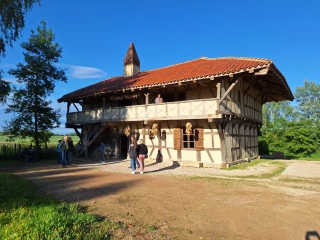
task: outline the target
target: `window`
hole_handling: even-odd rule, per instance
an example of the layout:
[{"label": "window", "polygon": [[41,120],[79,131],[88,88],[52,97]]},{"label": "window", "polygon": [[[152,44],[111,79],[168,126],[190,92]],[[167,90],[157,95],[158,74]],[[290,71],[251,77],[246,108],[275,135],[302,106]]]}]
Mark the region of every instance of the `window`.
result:
[{"label": "window", "polygon": [[185,129],[175,128],[173,129],[174,145],[174,150],[189,149],[194,149],[198,151],[203,151],[204,149],[204,132],[202,128],[194,128],[192,134],[188,135],[185,133]]},{"label": "window", "polygon": [[190,135],[189,135],[185,133],[185,129],[181,131],[183,131],[183,143],[182,148],[185,149],[194,149],[195,147],[195,140],[194,129]]}]

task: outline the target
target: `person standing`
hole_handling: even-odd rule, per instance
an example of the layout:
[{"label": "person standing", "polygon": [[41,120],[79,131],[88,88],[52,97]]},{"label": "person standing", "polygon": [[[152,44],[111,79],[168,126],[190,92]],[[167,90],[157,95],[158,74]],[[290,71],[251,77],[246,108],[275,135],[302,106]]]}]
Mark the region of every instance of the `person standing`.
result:
[{"label": "person standing", "polygon": [[155,99],[155,103],[162,103],[163,101],[163,99],[162,99],[160,94],[157,95],[159,96]]},{"label": "person standing", "polygon": [[137,148],[137,153],[140,165],[141,172],[140,173],[140,174],[144,174],[144,161],[148,154],[148,149],[146,145],[144,144],[142,139],[140,139],[139,142],[139,144]]},{"label": "person standing", "polygon": [[62,151],[60,145],[60,143],[63,141],[61,140],[58,141],[57,149],[58,159],[58,163],[62,163]]},{"label": "person standing", "polygon": [[69,152],[67,161],[67,165],[69,165],[71,162],[71,157],[73,152],[74,144],[73,146],[73,141],[71,137],[68,137]]},{"label": "person standing", "polygon": [[137,146],[136,139],[133,137],[131,137],[131,143],[129,147],[129,157],[131,162],[132,174],[135,174],[136,168],[136,164],[139,168],[140,166],[140,165],[138,161],[137,160]]},{"label": "person standing", "polygon": [[63,140],[62,142],[61,140],[60,146],[62,153],[62,167],[66,167],[68,161],[69,151],[70,151],[69,146],[68,136],[65,136]]},{"label": "person standing", "polygon": [[101,163],[105,163],[105,158],[104,156],[106,147],[104,143],[103,143],[101,140],[100,145],[98,149],[99,157]]}]

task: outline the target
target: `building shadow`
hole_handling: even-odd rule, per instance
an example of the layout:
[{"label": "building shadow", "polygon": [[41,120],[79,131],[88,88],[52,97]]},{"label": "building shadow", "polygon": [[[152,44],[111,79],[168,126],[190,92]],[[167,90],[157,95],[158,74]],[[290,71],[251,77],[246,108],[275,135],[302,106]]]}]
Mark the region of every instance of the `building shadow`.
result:
[{"label": "building shadow", "polygon": [[[172,170],[177,168],[181,166],[179,165],[174,163],[170,166],[168,166],[158,169],[145,172],[148,173],[154,173],[163,171]],[[154,163],[150,165],[147,166],[150,166],[158,164],[159,163]]]},{"label": "building shadow", "polygon": [[320,240],[320,236],[318,232],[316,231],[307,231],[305,236],[305,240]]}]

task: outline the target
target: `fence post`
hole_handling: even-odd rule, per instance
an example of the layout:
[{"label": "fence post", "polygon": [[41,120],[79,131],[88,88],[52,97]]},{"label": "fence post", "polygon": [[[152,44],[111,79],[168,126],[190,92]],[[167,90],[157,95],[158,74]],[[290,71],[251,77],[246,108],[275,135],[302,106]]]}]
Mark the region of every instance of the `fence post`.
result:
[{"label": "fence post", "polygon": [[3,148],[4,159],[6,159],[6,145],[4,145]]}]

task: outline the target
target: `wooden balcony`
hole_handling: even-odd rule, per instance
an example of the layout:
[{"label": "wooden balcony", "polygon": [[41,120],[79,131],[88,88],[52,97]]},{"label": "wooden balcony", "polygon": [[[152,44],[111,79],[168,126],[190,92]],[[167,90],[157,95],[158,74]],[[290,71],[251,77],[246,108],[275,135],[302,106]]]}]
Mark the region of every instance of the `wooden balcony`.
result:
[{"label": "wooden balcony", "polygon": [[138,105],[123,107],[118,107],[102,109],[102,108],[83,111],[81,112],[76,112],[67,114],[67,125],[92,123],[101,122],[139,121],[158,120],[168,120],[191,119],[201,119],[216,118],[220,116],[215,114],[218,109],[218,99],[214,98],[210,99],[191,100],[185,101],[164,103],[143,105]]}]

